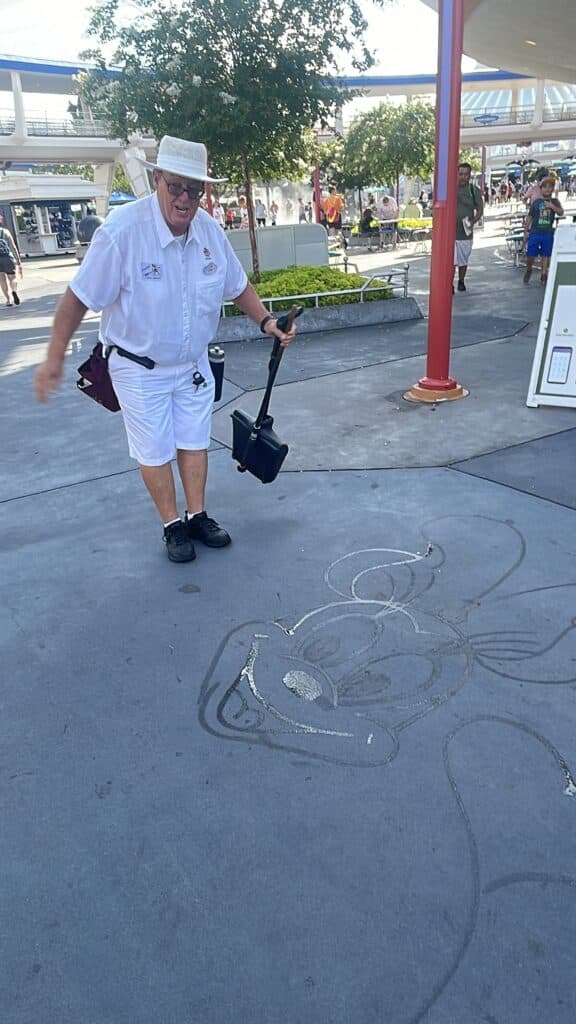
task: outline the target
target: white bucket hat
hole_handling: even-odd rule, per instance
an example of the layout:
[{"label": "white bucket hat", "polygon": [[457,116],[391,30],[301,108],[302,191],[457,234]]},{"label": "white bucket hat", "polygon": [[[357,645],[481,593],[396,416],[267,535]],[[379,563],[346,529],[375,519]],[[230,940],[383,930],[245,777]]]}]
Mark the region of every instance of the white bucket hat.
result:
[{"label": "white bucket hat", "polygon": [[229,179],[209,177],[207,171],[207,151],[204,144],[180,139],[166,135],[161,138],[156,162],[142,161],[147,168],[167,171],[189,179],[212,183],[222,182]]}]

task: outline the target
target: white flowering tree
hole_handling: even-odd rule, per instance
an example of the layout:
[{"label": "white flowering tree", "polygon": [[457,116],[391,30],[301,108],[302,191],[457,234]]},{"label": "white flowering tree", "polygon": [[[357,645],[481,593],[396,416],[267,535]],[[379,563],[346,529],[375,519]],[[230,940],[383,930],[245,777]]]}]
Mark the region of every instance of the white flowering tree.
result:
[{"label": "white flowering tree", "polygon": [[[158,139],[165,133],[206,143],[213,176],[228,176],[233,183],[240,183],[246,195],[255,278],[259,276],[251,182],[298,172],[307,153],[306,130],[317,124],[325,125],[347,95],[334,77],[346,69],[366,70],[373,61],[362,39],[366,24],[357,0],[254,0],[132,0],[130,22],[123,21],[121,0],[99,0],[94,8],[88,32],[112,55],[108,66],[100,48],[83,54],[98,67],[82,84],[85,97],[107,117],[112,133],[127,139],[136,129],[151,131]],[[115,78],[109,69],[120,70]]]}]

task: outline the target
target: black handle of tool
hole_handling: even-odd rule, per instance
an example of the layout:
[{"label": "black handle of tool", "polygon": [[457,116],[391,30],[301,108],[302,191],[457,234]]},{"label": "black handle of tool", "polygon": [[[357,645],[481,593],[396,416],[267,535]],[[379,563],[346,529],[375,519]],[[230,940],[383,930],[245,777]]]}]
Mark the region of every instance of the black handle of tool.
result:
[{"label": "black handle of tool", "polygon": [[[278,337],[275,337],[268,366],[268,379],[262,402],[255,421],[253,430],[258,430],[267,414],[273,386],[284,350]],[[293,305],[288,313],[284,314],[277,319],[277,326],[284,334],[290,330],[295,319],[301,314],[303,307]]]}]

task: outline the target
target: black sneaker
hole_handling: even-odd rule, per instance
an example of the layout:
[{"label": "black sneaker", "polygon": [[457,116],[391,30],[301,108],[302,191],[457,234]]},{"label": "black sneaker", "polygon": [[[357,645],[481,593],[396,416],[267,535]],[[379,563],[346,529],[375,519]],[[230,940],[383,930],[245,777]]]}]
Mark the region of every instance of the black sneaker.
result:
[{"label": "black sneaker", "polygon": [[194,560],[196,556],[195,549],[186,529],[186,524],[179,520],[164,528],[163,540],[166,545],[166,550],[168,558],[175,562],[188,562]]},{"label": "black sneaker", "polygon": [[457,287],[459,292],[466,292],[466,286],[464,282],[465,281],[458,281],[458,283]]},{"label": "black sneaker", "polygon": [[12,290],[12,295],[15,306],[20,304],[20,299],[18,293],[14,290]]},{"label": "black sneaker", "polygon": [[219,526],[215,520],[208,517],[206,511],[197,514],[192,518],[186,521],[187,534],[190,539],[200,541],[209,547],[217,548],[226,546],[231,543],[231,538],[227,532]]}]

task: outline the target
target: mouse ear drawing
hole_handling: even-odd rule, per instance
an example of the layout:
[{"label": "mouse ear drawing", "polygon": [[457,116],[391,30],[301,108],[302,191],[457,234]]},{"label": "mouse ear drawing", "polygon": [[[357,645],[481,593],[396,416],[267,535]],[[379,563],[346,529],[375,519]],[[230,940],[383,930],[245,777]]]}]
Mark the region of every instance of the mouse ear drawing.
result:
[{"label": "mouse ear drawing", "polygon": [[454,607],[461,601],[463,611],[502,588],[506,582],[520,567],[526,554],[526,544],[521,532],[511,521],[504,522],[482,515],[450,516],[424,522],[421,528],[422,537],[432,547],[432,556],[438,548],[443,552],[443,559],[437,570],[434,598],[436,608],[438,604],[437,588],[441,585],[442,599]]},{"label": "mouse ear drawing", "polygon": [[432,559],[425,544],[421,551],[390,548],[373,548],[356,551],[344,555],[331,564],[324,574],[325,583],[333,592],[343,598],[354,600],[395,601],[404,601],[412,599],[433,583],[432,569],[442,558],[442,552],[436,551]]}]

